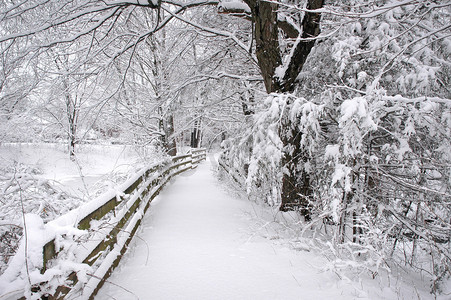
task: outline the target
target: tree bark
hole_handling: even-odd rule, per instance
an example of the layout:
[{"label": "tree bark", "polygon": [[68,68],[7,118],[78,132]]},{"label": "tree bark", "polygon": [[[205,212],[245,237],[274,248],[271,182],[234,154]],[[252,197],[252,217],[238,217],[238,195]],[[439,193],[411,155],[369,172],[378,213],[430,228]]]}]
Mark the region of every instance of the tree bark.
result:
[{"label": "tree bark", "polygon": [[255,26],[254,30],[255,34],[256,48],[256,54],[260,70],[264,80],[266,91],[269,93],[274,92],[278,92],[278,87],[277,80],[275,76],[275,71],[277,67],[282,65],[282,60],[279,47],[277,17],[277,11],[278,5],[274,3],[263,1],[251,1],[256,4],[250,9],[253,13]]},{"label": "tree bark", "polygon": [[[283,79],[277,82],[278,84],[277,89],[284,92],[289,92],[293,91],[295,87],[294,84],[298,75],[302,70],[305,63],[316,41],[314,38],[318,36],[320,32],[320,21],[321,15],[320,13],[306,12],[302,21],[302,33],[299,41],[295,46],[296,48],[286,69]],[[309,0],[306,8],[310,10],[320,9],[323,5],[324,0]]]},{"label": "tree bark", "polygon": [[173,136],[174,132],[174,119],[172,114],[167,115],[163,113],[163,109],[161,106],[157,109],[160,115],[159,125],[159,129],[161,134],[160,139],[161,145],[164,150],[168,155],[172,156],[176,156],[177,153],[175,136]]},{"label": "tree bark", "polygon": [[286,115],[282,121],[282,125],[279,134],[284,147],[283,149],[282,164],[283,169],[282,186],[281,203],[280,210],[284,211],[299,210],[307,222],[311,219],[311,206],[310,204],[312,192],[309,173],[305,169],[304,165],[309,161],[309,155],[301,146],[302,132],[299,131],[297,124],[293,124]]},{"label": "tree bark", "polygon": [[69,125],[68,133],[69,147],[69,155],[71,160],[75,160],[75,150],[77,131],[78,116],[78,112],[77,103],[73,101],[70,94],[69,95],[67,80],[68,79],[64,78],[64,86],[66,90],[65,92],[66,104],[66,112]]},{"label": "tree bark", "polygon": [[193,129],[191,133],[191,148],[196,148],[200,147],[201,134],[200,125],[201,120],[195,120]]},{"label": "tree bark", "polygon": [[176,142],[174,135],[174,120],[173,115],[169,115],[167,120],[166,122],[165,131],[166,145],[167,153],[171,156],[175,156],[177,155]]},{"label": "tree bark", "polygon": [[[282,65],[282,56],[280,50],[278,37],[279,33],[279,29],[283,29],[290,37],[294,38],[294,29],[285,22],[279,22],[277,15],[278,6],[276,3],[254,0],[243,0],[250,7],[254,24],[254,28],[256,45],[256,55],[267,93],[275,92],[279,93],[292,92],[295,88],[294,84],[306,61],[315,43],[315,38],[320,34],[320,22],[321,14],[313,12],[305,12],[301,25],[302,33],[298,33],[299,41],[296,45],[290,60],[287,65],[283,78],[279,78],[276,76],[276,69]],[[308,11],[322,8],[324,0],[309,0],[306,7]]]}]

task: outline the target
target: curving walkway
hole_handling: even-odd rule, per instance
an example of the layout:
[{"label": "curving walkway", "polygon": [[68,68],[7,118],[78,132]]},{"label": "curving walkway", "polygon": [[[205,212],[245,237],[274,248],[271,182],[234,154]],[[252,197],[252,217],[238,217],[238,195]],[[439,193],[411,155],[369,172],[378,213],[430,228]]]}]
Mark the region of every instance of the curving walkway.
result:
[{"label": "curving walkway", "polygon": [[254,235],[251,229],[253,220],[249,215],[253,209],[250,201],[234,198],[222,189],[212,170],[212,162],[208,159],[196,169],[180,176],[172,183],[167,185],[163,191],[153,202],[140,231],[132,242],[130,248],[118,267],[95,299],[216,299],[366,299],[365,295],[357,293],[355,289],[339,280],[335,274],[322,273],[312,265],[320,263],[319,258],[312,253],[295,251],[273,243],[269,240]]}]

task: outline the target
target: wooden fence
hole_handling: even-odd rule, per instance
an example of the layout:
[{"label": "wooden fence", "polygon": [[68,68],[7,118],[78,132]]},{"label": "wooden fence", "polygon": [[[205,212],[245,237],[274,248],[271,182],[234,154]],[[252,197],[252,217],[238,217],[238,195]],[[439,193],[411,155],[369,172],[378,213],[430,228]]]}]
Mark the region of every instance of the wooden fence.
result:
[{"label": "wooden fence", "polygon": [[[158,194],[167,182],[176,175],[196,167],[198,163],[206,158],[206,149],[191,149],[189,154],[177,156],[164,162],[152,166],[138,174],[122,186],[117,193],[113,191],[104,195],[95,201],[89,203],[45,225],[54,228],[56,227],[73,226],[88,233],[89,239],[85,240],[80,244],[79,236],[68,237],[67,234],[60,235],[56,234],[53,238],[45,243],[43,250],[43,263],[42,274],[51,269],[61,260],[68,259],[63,256],[75,249],[63,251],[60,245],[62,240],[72,239],[73,247],[78,247],[76,263],[89,265],[92,271],[88,275],[88,280],[83,282],[77,278],[76,270],[69,274],[66,281],[67,284],[59,285],[57,289],[50,291],[46,299],[63,299],[67,296],[76,297],[78,292],[83,291],[83,298],[92,299],[118,264],[133,236],[137,230],[151,202]],[[32,286],[32,291],[45,293],[48,282]],[[103,224],[99,229],[98,224]]]}]

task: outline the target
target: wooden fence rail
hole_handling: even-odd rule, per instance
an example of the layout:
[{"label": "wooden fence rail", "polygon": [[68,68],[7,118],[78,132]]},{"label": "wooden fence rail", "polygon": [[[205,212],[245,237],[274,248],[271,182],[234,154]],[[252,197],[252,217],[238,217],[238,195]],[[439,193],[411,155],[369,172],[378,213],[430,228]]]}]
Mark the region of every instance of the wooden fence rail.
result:
[{"label": "wooden fence rail", "polygon": [[[64,284],[59,285],[56,291],[50,287],[48,282],[41,283],[32,287],[32,292],[49,294],[42,298],[49,299],[63,299],[67,296],[75,297],[82,292],[85,299],[92,299],[118,264],[126,250],[152,200],[156,197],[167,182],[176,175],[196,167],[198,163],[206,158],[206,149],[191,149],[188,154],[174,157],[164,162],[153,165],[122,185],[118,192],[111,191],[73,211],[47,224],[49,228],[72,226],[84,232],[83,237],[78,236],[56,235],[45,243],[43,250],[43,263],[42,274],[56,267],[59,261],[66,259],[67,254],[77,250],[77,263],[89,265],[92,271],[88,274],[89,280],[82,282],[77,277],[77,271],[71,272],[67,277]],[[68,239],[73,248],[67,246]],[[81,246],[80,239],[85,239]],[[65,247],[60,246],[65,243]]]}]

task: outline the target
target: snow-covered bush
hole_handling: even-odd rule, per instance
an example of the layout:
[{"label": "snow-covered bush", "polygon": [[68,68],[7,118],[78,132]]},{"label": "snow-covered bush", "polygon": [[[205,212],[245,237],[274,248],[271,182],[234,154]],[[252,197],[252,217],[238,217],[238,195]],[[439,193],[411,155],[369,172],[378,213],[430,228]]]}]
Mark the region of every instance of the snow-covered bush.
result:
[{"label": "snow-covered bush", "polygon": [[0,249],[1,256],[0,271],[1,274],[9,259],[16,251],[18,243],[22,236],[23,215],[29,213],[38,215],[46,222],[53,219],[58,216],[67,212],[77,206],[80,200],[71,197],[63,192],[56,190],[47,180],[39,179],[35,176],[41,173],[39,169],[33,167],[29,167],[19,163],[13,164],[1,164],[0,173]]},{"label": "snow-covered bush", "polygon": [[311,186],[314,192],[310,202],[313,214],[311,223],[318,230],[325,228],[326,235],[322,242],[325,248],[334,249],[327,255],[333,255],[333,267],[366,271],[376,277],[381,268],[387,269],[395,264],[409,265],[413,269],[430,274],[433,292],[439,292],[439,281],[449,276],[450,252],[450,174],[450,113],[448,105],[430,101],[410,102],[388,97],[384,90],[376,90],[368,95],[352,97],[341,101],[341,105],[336,105],[336,94],[329,98],[325,93],[321,98],[324,104],[320,105],[292,95],[271,95],[255,115],[251,128],[242,139],[229,142],[225,158],[244,174],[243,165],[249,165],[246,181],[246,186],[249,197],[274,206],[280,205],[280,192],[282,176],[282,144],[279,136],[283,118],[288,116],[302,134],[301,145],[308,154],[309,160],[301,168],[309,172]]},{"label": "snow-covered bush", "polygon": [[268,109],[256,114],[251,129],[250,136],[252,137],[249,151],[248,174],[247,172],[246,183],[247,193],[253,198],[262,200],[261,202],[271,205],[278,205],[280,202],[281,176],[280,165],[282,145],[278,133],[281,120],[281,113],[284,108],[284,100],[277,97],[269,97],[264,104]]},{"label": "snow-covered bush", "polygon": [[[439,281],[450,275],[450,224],[450,158],[449,153],[451,128],[449,118],[450,109],[449,92],[443,85],[450,79],[449,65],[444,62],[449,55],[449,40],[440,33],[446,26],[440,10],[427,1],[420,5],[410,4],[395,6],[370,18],[365,16],[364,7],[355,7],[351,9],[356,15],[348,19],[349,23],[343,23],[340,34],[324,43],[330,47],[329,71],[334,74],[323,94],[329,91],[334,97],[323,97],[332,120],[328,128],[324,162],[334,171],[326,176],[330,181],[329,189],[323,194],[334,230],[333,239],[338,248],[351,255],[354,251],[364,258],[373,253],[375,265],[380,264],[380,258],[388,265],[401,264],[428,274],[432,282],[431,291],[439,292]],[[437,28],[436,35],[431,35],[431,28]],[[364,249],[367,255],[361,255],[358,249]],[[327,50],[321,50],[317,53],[328,54]],[[309,81],[316,81],[313,75]]]},{"label": "snow-covered bush", "polygon": [[[248,122],[249,128],[244,135],[224,142],[223,146],[226,150],[222,155],[232,168],[238,169],[245,179],[245,184],[248,195],[251,199],[274,206],[280,205],[281,184],[284,171],[281,167],[283,154],[283,145],[280,137],[280,133],[284,125],[284,120],[288,120],[293,128],[303,133],[301,140],[302,146],[306,148],[310,156],[314,155],[318,143],[320,128],[319,120],[322,110],[322,106],[293,95],[279,95],[275,94],[267,97],[257,111],[252,120]],[[313,160],[304,164],[303,168],[307,173],[311,171]]]}]

